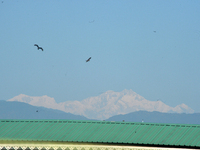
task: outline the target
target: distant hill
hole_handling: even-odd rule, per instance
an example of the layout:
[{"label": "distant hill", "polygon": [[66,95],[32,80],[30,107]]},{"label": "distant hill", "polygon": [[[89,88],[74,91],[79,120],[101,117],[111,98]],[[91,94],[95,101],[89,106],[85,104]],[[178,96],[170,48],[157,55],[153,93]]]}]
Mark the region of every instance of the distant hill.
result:
[{"label": "distant hill", "polygon": [[[33,106],[23,102],[9,101],[0,101],[0,119],[58,119],[79,120],[89,120],[89,119],[83,116],[71,114],[72,113],[67,113],[62,111],[48,108]],[[140,122],[144,121],[146,123],[164,123],[185,124],[200,124],[200,113],[189,114],[181,113],[163,113],[155,111],[154,112],[142,111],[136,111],[138,112],[133,112],[128,114],[122,115],[118,115],[111,117],[105,121],[121,121],[125,120],[125,122]]]},{"label": "distant hill", "polygon": [[126,122],[142,122],[142,121],[146,123],[165,123],[182,124],[200,124],[200,113],[189,114],[181,113],[182,114],[174,113],[164,113],[153,111],[155,112],[140,111],[136,112],[133,112],[128,114],[122,115],[118,115],[111,117],[105,121],[122,121],[124,120]]},{"label": "distant hill", "polygon": [[0,100],[0,119],[59,119],[78,120],[88,120],[86,117],[78,115],[74,115],[70,113],[66,113],[62,111],[58,110],[50,109],[42,107],[38,107],[30,105],[26,103],[20,102],[11,102]]},{"label": "distant hill", "polygon": [[115,115],[131,113],[132,112],[143,111],[147,111],[151,112],[156,111],[166,113],[194,113],[194,110],[184,104],[177,105],[176,107],[172,107],[167,105],[161,101],[152,101],[146,100],[146,99],[135,92],[131,90],[124,90],[120,92],[108,91],[98,96],[92,97],[90,97],[81,101],[67,101],[59,103],[56,102],[55,99],[46,95],[37,97],[38,96],[30,96],[22,94],[19,95],[12,98],[6,101],[15,101],[22,102],[35,106],[40,106],[59,110],[77,115],[82,115],[90,119],[93,119],[104,120]]}]

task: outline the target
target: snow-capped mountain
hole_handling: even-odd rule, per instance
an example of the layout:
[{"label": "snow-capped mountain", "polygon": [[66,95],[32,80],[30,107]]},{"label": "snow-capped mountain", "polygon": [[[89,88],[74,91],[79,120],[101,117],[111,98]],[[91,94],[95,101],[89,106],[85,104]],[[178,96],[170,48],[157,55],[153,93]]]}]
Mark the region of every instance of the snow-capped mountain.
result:
[{"label": "snow-capped mountain", "polygon": [[194,110],[184,104],[178,105],[175,107],[171,107],[165,104],[161,101],[151,101],[147,100],[143,97],[131,90],[124,90],[121,92],[108,91],[98,96],[85,99],[81,101],[68,101],[60,103],[56,103],[56,101],[52,98],[45,95],[46,96],[36,97],[29,96],[22,94],[21,94],[13,98],[8,100],[9,101],[15,101],[24,102],[30,104],[34,106],[42,106],[48,108],[56,109],[78,115],[82,115],[88,118],[93,119],[104,120],[111,117],[115,115],[123,114],[127,114],[128,113],[142,110],[151,112],[154,111],[169,113],[194,113]]}]

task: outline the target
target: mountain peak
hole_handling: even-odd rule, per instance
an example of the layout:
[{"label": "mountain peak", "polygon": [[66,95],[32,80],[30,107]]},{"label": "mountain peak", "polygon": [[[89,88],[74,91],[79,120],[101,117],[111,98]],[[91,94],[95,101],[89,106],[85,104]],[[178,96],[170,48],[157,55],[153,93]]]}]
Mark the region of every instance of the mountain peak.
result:
[{"label": "mountain peak", "polygon": [[34,106],[43,106],[48,108],[52,108],[52,105],[58,106],[55,104],[57,104],[54,99],[55,98],[52,98],[46,95],[42,96],[38,97],[40,96],[30,96],[23,94],[19,94],[21,95],[15,96],[15,97],[8,100],[6,101],[15,101],[27,103]]}]

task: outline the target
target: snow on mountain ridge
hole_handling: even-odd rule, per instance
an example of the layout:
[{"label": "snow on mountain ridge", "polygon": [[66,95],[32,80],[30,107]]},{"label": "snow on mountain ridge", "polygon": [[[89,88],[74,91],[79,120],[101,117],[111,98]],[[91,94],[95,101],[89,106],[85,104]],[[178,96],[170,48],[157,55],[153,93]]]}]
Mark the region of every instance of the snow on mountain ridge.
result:
[{"label": "snow on mountain ridge", "polygon": [[88,118],[93,119],[97,119],[104,120],[112,116],[120,114],[126,114],[132,112],[141,110],[148,111],[153,112],[151,111],[165,112],[188,113],[194,113],[194,110],[193,110],[186,105],[184,104],[178,105],[175,107],[171,107],[165,104],[161,101],[149,101],[147,100],[143,97],[131,90],[126,90],[126,89],[121,92],[108,91],[98,96],[92,97],[87,98],[81,101],[67,101],[59,103],[56,103],[55,99],[47,96],[35,97],[28,96],[23,94],[21,94],[13,98],[8,100],[9,101],[16,101],[23,102],[36,106],[41,106],[60,110],[74,114],[78,115],[82,115]]},{"label": "snow on mountain ridge", "polygon": [[[36,97],[34,97],[23,94],[19,94],[21,95],[15,96],[14,98],[7,100],[10,101],[15,101],[27,103],[34,106],[44,106],[42,107],[57,109],[57,105],[58,105],[55,100],[54,98],[49,97],[46,95],[39,97],[34,96]],[[53,106],[55,107],[52,107]]]}]

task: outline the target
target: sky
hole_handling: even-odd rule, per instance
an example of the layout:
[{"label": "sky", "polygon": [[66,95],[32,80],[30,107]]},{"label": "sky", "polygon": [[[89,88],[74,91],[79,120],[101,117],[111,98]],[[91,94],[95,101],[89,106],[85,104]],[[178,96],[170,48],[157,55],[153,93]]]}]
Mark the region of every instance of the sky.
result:
[{"label": "sky", "polygon": [[[58,103],[60,102],[76,100],[80,101],[86,98],[99,95],[109,90],[119,92],[125,89],[131,89],[138,94],[151,101],[161,100],[166,104],[174,107],[177,105],[184,103],[196,111],[200,112],[200,32],[200,0],[165,0],[161,1],[157,0],[108,0],[43,0],[31,0],[27,1],[23,0],[0,0],[0,7],[0,100],[7,100],[22,93],[31,96],[41,96],[46,95],[54,98]],[[37,44],[42,47],[44,51],[38,50],[33,44]],[[88,57],[92,57],[90,61],[86,63]]]}]

